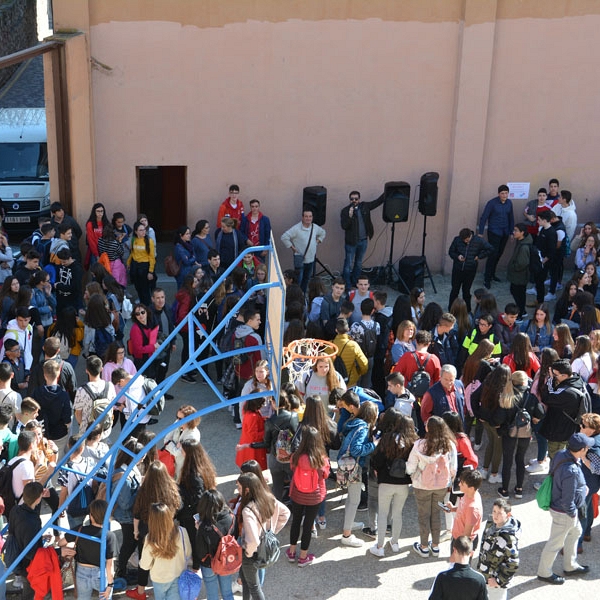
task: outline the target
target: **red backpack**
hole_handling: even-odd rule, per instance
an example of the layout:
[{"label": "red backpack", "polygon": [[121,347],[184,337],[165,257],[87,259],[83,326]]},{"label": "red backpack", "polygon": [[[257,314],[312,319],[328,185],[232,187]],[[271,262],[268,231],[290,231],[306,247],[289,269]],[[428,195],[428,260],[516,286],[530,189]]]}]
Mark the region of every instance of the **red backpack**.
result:
[{"label": "red backpack", "polygon": [[235,538],[232,534],[235,523],[235,516],[232,520],[230,528],[227,534],[223,535],[214,525],[213,528],[221,537],[216,550],[211,560],[211,568],[216,575],[224,576],[231,575],[239,571],[242,564],[242,549]]},{"label": "red backpack", "polygon": [[311,468],[303,468],[298,464],[294,470],[293,477],[294,484],[297,490],[302,493],[311,493],[317,490],[319,482],[318,470]]}]

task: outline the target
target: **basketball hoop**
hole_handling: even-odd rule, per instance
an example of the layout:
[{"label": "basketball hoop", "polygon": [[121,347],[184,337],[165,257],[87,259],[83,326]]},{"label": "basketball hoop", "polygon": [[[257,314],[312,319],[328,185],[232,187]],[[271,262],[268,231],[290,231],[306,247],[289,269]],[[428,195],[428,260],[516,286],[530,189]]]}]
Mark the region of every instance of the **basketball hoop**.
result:
[{"label": "basketball hoop", "polygon": [[331,342],[313,338],[306,338],[293,341],[284,349],[282,369],[287,367],[289,376],[290,382],[301,381],[306,376],[319,359],[329,358],[333,360],[338,352],[337,346]]}]

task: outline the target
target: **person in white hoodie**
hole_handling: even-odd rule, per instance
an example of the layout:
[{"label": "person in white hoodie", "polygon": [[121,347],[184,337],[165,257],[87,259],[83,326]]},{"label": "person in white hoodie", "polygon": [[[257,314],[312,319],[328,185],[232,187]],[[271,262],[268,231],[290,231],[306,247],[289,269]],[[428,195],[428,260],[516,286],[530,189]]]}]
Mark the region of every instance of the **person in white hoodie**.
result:
[{"label": "person in white hoodie", "polygon": [[[143,401],[146,395],[143,387],[145,378],[140,376],[135,379],[122,398],[120,404],[115,405],[124,413],[127,421],[137,412],[143,408]],[[112,384],[122,389],[130,382],[133,377],[124,368],[116,368],[111,375]],[[132,436],[137,438],[141,432],[145,430],[147,425],[150,421],[150,415],[146,414],[138,423],[131,433]]]},{"label": "person in white hoodie", "polygon": [[572,193],[567,190],[561,190],[558,204],[553,207],[553,210],[557,216],[561,217],[568,236],[571,241],[574,238],[577,226],[577,218],[575,202],[572,199]]},{"label": "person in white hoodie", "polygon": [[[426,558],[430,556],[439,557],[439,546],[441,526],[440,519],[441,512],[438,503],[443,503],[447,488],[451,485],[457,470],[457,453],[453,435],[448,427],[441,417],[431,416],[426,424],[426,437],[417,441],[413,447],[406,464],[406,473],[411,476],[418,509],[418,518],[420,534],[420,542],[413,543],[413,549],[419,556]],[[431,533],[431,543],[428,542]]]},{"label": "person in white hoodie", "polygon": [[[31,368],[33,360],[32,350],[33,334],[33,327],[30,323],[31,319],[29,308],[21,306],[16,309],[16,318],[9,321],[4,338],[4,342],[9,339],[13,339],[19,342],[21,349],[26,373],[28,374]],[[4,345],[0,352],[0,360],[4,360]]]}]

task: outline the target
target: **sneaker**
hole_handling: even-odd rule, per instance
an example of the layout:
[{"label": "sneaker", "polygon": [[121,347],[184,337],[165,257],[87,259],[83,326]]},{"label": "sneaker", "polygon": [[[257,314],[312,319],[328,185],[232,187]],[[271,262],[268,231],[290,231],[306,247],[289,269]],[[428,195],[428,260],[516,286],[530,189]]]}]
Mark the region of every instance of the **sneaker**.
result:
[{"label": "sneaker", "polygon": [[544,471],[545,469],[544,465],[536,461],[534,464],[531,464],[525,467],[526,471],[531,474],[532,473],[536,473]]},{"label": "sneaker", "polygon": [[484,286],[488,291],[491,287],[491,282],[484,282]]},{"label": "sneaker", "polygon": [[556,300],[556,294],[548,292],[544,297],[544,301],[546,302],[550,302],[551,301]]},{"label": "sneaker", "polygon": [[233,581],[232,584],[232,593],[235,594],[242,595],[243,591],[243,586],[239,583],[237,581]]},{"label": "sneaker", "polygon": [[293,563],[296,562],[296,556],[295,552],[293,553],[292,554],[289,548],[285,551],[285,553],[289,562]]},{"label": "sneaker", "polygon": [[241,430],[242,428],[242,423],[235,423],[235,425],[236,429]]},{"label": "sneaker", "polygon": [[23,585],[22,576],[16,574],[12,583],[12,587],[15,589],[22,589]]},{"label": "sneaker", "polygon": [[549,278],[544,281],[544,285],[550,285],[551,281]]},{"label": "sneaker", "polygon": [[398,543],[394,543],[391,541],[390,540],[390,545],[392,552],[396,553],[400,552],[400,548]]},{"label": "sneaker", "polygon": [[533,486],[536,491],[541,487],[542,483],[543,482],[535,482]]},{"label": "sneaker", "polygon": [[502,476],[498,473],[496,474],[491,474],[488,480],[491,483],[502,483]]},{"label": "sneaker", "polygon": [[475,451],[479,451],[481,449],[482,445],[480,442],[479,444],[475,444],[473,447]]},{"label": "sneaker", "polygon": [[433,557],[439,557],[440,551],[439,546],[434,548],[431,542],[429,544],[429,549]]},{"label": "sneaker", "polygon": [[[222,385],[222,378],[218,378],[216,382],[217,385]],[[233,588],[233,585],[232,586]]]},{"label": "sneaker", "polygon": [[175,397],[171,394],[165,393],[164,396],[165,400],[173,400],[174,398]]},{"label": "sneaker", "polygon": [[319,529],[323,530],[326,529],[327,523],[327,521],[325,517],[321,518],[323,519],[317,519],[316,523],[319,528]]},{"label": "sneaker", "polygon": [[318,538],[318,532],[315,524],[313,524],[313,526],[311,530],[311,538],[316,539]]},{"label": "sneaker", "polygon": [[382,558],[385,556],[384,548],[382,546],[381,548],[376,544],[375,544],[369,548],[369,552],[373,555],[377,557]]},{"label": "sneaker", "polygon": [[531,287],[526,290],[526,294],[529,295],[536,295],[537,293],[536,289],[535,287]]},{"label": "sneaker", "polygon": [[523,497],[523,490],[524,489],[515,487],[514,490],[514,494],[516,499],[522,499]]},{"label": "sneaker", "polygon": [[187,383],[192,384],[196,384],[197,382],[194,376],[190,374],[186,374],[181,377],[181,380]]},{"label": "sneaker", "polygon": [[364,502],[366,503],[360,503],[358,507],[357,506],[357,511],[364,511],[368,510],[368,503]]},{"label": "sneaker", "polygon": [[137,588],[137,587],[134,588],[126,591],[126,596],[135,600],[147,600],[147,596],[145,592],[141,594],[138,593]]},{"label": "sneaker", "polygon": [[354,522],[352,525],[351,530],[361,530],[365,527],[363,522]]},{"label": "sneaker", "polygon": [[341,544],[346,546],[353,547],[361,547],[363,546],[363,542],[357,538],[354,534],[349,535],[351,536],[346,537],[342,536],[341,540]]},{"label": "sneaker", "polygon": [[415,542],[412,547],[413,551],[417,554],[423,558],[429,558],[430,553],[429,552],[429,548],[427,547],[423,548],[420,544],[419,542]]},{"label": "sneaker", "polygon": [[298,562],[298,567],[302,568],[308,566],[314,562],[315,556],[314,554],[307,554],[305,558],[299,558],[297,562]]},{"label": "sneaker", "polygon": [[369,527],[365,527],[362,531],[365,535],[373,539],[377,539],[377,530],[374,530]]},{"label": "sneaker", "polygon": [[531,459],[530,460],[528,464],[530,465],[534,465],[539,463],[538,462],[537,458],[533,458]]},{"label": "sneaker", "polygon": [[497,491],[498,495],[502,498],[505,499],[509,499],[509,495],[508,491],[507,491],[502,488],[498,488]]},{"label": "sneaker", "polygon": [[488,469],[484,468],[480,468],[479,470],[481,474],[483,480],[487,479],[489,473]]},{"label": "sneaker", "polygon": [[557,283],[557,290],[561,290],[563,289],[563,285],[561,283]]}]

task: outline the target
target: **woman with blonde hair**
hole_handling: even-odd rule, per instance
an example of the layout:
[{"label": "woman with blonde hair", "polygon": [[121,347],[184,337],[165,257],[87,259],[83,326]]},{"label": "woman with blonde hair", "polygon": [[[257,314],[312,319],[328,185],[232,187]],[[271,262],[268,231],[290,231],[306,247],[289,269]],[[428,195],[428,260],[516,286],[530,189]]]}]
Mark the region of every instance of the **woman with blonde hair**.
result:
[{"label": "woman with blonde hair", "polygon": [[174,514],[170,506],[156,501],[149,506],[148,530],[140,559],[140,567],[149,571],[153,584],[153,591],[155,600],[175,600],[179,598],[178,581],[181,574],[186,568],[187,560],[191,555],[191,545],[187,530],[174,522]]},{"label": "woman with blonde hair", "polygon": [[[201,435],[198,427],[201,421],[200,417],[191,420],[185,424],[173,430],[165,436],[163,443],[166,450],[175,457],[175,479],[179,480],[185,457],[182,451],[182,444],[186,441],[191,441],[200,442]],[[197,412],[197,409],[191,405],[183,405],[177,410],[176,421],[180,421]]]},{"label": "woman with blonde hair", "polygon": [[322,357],[316,361],[308,375],[296,384],[297,389],[303,397],[314,396],[321,398],[324,403],[328,402],[330,392],[336,388],[341,388],[345,391],[347,387],[343,378],[335,369],[332,358],[327,357]]}]

